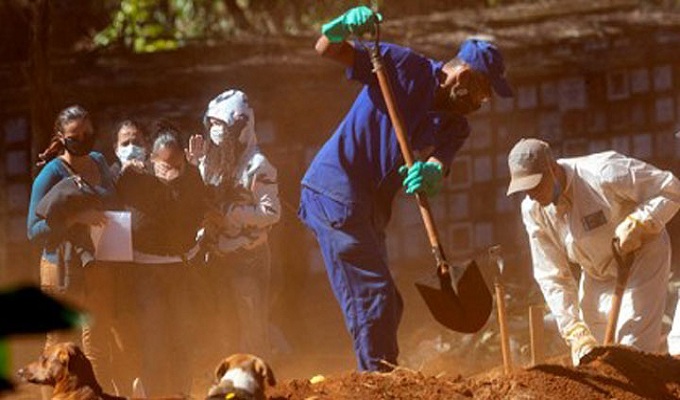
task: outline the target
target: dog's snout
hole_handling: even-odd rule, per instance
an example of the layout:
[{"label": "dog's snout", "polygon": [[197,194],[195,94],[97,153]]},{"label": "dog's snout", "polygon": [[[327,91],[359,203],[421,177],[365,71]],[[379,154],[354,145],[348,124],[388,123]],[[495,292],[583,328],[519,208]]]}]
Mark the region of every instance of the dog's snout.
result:
[{"label": "dog's snout", "polygon": [[17,377],[24,380],[28,380],[30,376],[28,368],[24,367],[22,368],[20,368],[16,373]]}]

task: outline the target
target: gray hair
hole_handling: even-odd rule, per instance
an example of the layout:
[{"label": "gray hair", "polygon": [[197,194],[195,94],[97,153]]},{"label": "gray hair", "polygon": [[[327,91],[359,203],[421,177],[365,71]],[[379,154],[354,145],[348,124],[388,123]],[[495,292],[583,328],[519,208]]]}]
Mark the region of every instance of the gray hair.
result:
[{"label": "gray hair", "polygon": [[157,153],[162,147],[173,147],[177,149],[182,150],[182,146],[179,139],[177,135],[167,130],[166,132],[159,134],[155,139],[153,143],[152,150],[153,153]]}]

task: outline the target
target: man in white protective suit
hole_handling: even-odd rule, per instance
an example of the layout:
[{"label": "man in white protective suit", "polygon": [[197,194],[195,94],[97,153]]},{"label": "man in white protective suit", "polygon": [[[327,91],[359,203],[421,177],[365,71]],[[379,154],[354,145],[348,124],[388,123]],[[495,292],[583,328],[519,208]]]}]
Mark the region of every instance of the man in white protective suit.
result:
[{"label": "man in white protective suit", "polygon": [[[554,159],[549,144],[537,139],[521,139],[508,154],[508,161],[511,177],[507,195],[523,191],[526,195],[521,207],[523,220],[530,242],[534,274],[551,311],[556,317],[560,333],[571,348],[572,359],[575,365],[596,346],[603,341],[617,273],[617,265],[612,252],[612,239],[618,239],[622,255],[633,253],[633,261],[627,286],[623,296],[615,338],[617,343],[632,346],[642,351],[655,352],[660,351],[662,327],[670,269],[671,253],[670,238],[664,226],[680,208],[680,181],[670,172],[661,170],[645,162],[610,151],[574,158]],[[580,283],[573,275],[571,265],[581,266]]]}]

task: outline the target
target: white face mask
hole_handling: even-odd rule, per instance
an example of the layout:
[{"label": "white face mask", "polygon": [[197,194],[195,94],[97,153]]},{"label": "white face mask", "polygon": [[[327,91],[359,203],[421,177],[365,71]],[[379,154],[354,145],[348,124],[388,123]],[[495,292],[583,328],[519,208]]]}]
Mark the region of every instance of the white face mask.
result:
[{"label": "white face mask", "polygon": [[224,140],[226,131],[224,127],[224,126],[216,124],[212,124],[209,131],[211,141],[216,145],[220,145]]},{"label": "white face mask", "polygon": [[124,146],[119,146],[116,151],[116,154],[121,163],[132,161],[137,161],[144,162],[146,159],[146,151],[143,147],[131,144]]}]

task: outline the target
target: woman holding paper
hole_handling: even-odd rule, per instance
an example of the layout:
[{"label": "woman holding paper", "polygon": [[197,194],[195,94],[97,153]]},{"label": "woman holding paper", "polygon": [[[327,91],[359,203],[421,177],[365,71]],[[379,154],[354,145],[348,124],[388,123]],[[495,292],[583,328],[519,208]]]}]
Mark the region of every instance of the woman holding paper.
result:
[{"label": "woman holding paper", "polygon": [[156,128],[150,156],[152,169],[140,168],[124,168],[117,183],[118,193],[123,204],[132,214],[132,238],[134,253],[135,263],[152,264],[182,263],[194,257],[198,251],[195,237],[203,219],[205,208],[205,187],[196,167],[186,162],[179,132],[172,126],[162,124]]},{"label": "woman holding paper", "polygon": [[[96,282],[96,270],[80,268],[90,265],[94,258],[93,244],[90,238],[89,227],[106,224],[106,218],[103,210],[115,208],[115,190],[112,178],[103,154],[91,151],[96,138],[89,113],[82,106],[74,105],[61,111],[56,118],[53,136],[47,149],[39,155],[38,166],[42,167],[33,183],[27,219],[28,240],[42,247],[40,266],[40,281],[42,289],[51,294],[65,297],[95,313],[104,308],[100,301],[93,301],[101,298],[101,288],[87,287]],[[97,368],[95,353],[92,344],[90,325],[84,324],[82,328],[82,349]],[[77,192],[69,192],[69,186],[59,183],[77,176],[82,190],[82,196]],[[45,344],[50,346],[61,339],[54,333],[49,333]],[[97,296],[87,296],[87,291],[97,289]],[[100,322],[104,313],[95,315]]]},{"label": "woman holding paper", "polygon": [[134,372],[132,376],[141,376],[148,394],[152,396],[170,393],[188,392],[191,376],[186,369],[178,369],[177,365],[186,365],[186,359],[189,355],[182,350],[192,347],[187,338],[191,337],[192,329],[203,329],[203,326],[195,326],[193,305],[187,299],[192,270],[187,269],[186,265],[199,251],[195,238],[203,220],[205,209],[205,187],[197,168],[186,161],[180,134],[175,128],[167,124],[161,124],[156,130],[150,153],[151,169],[133,167],[123,168],[117,184],[119,194],[125,208],[131,212],[134,268],[128,268],[123,279],[132,285],[128,291],[135,323],[121,340],[133,342],[131,355],[139,354],[138,365],[130,369],[140,368],[141,372]]}]

